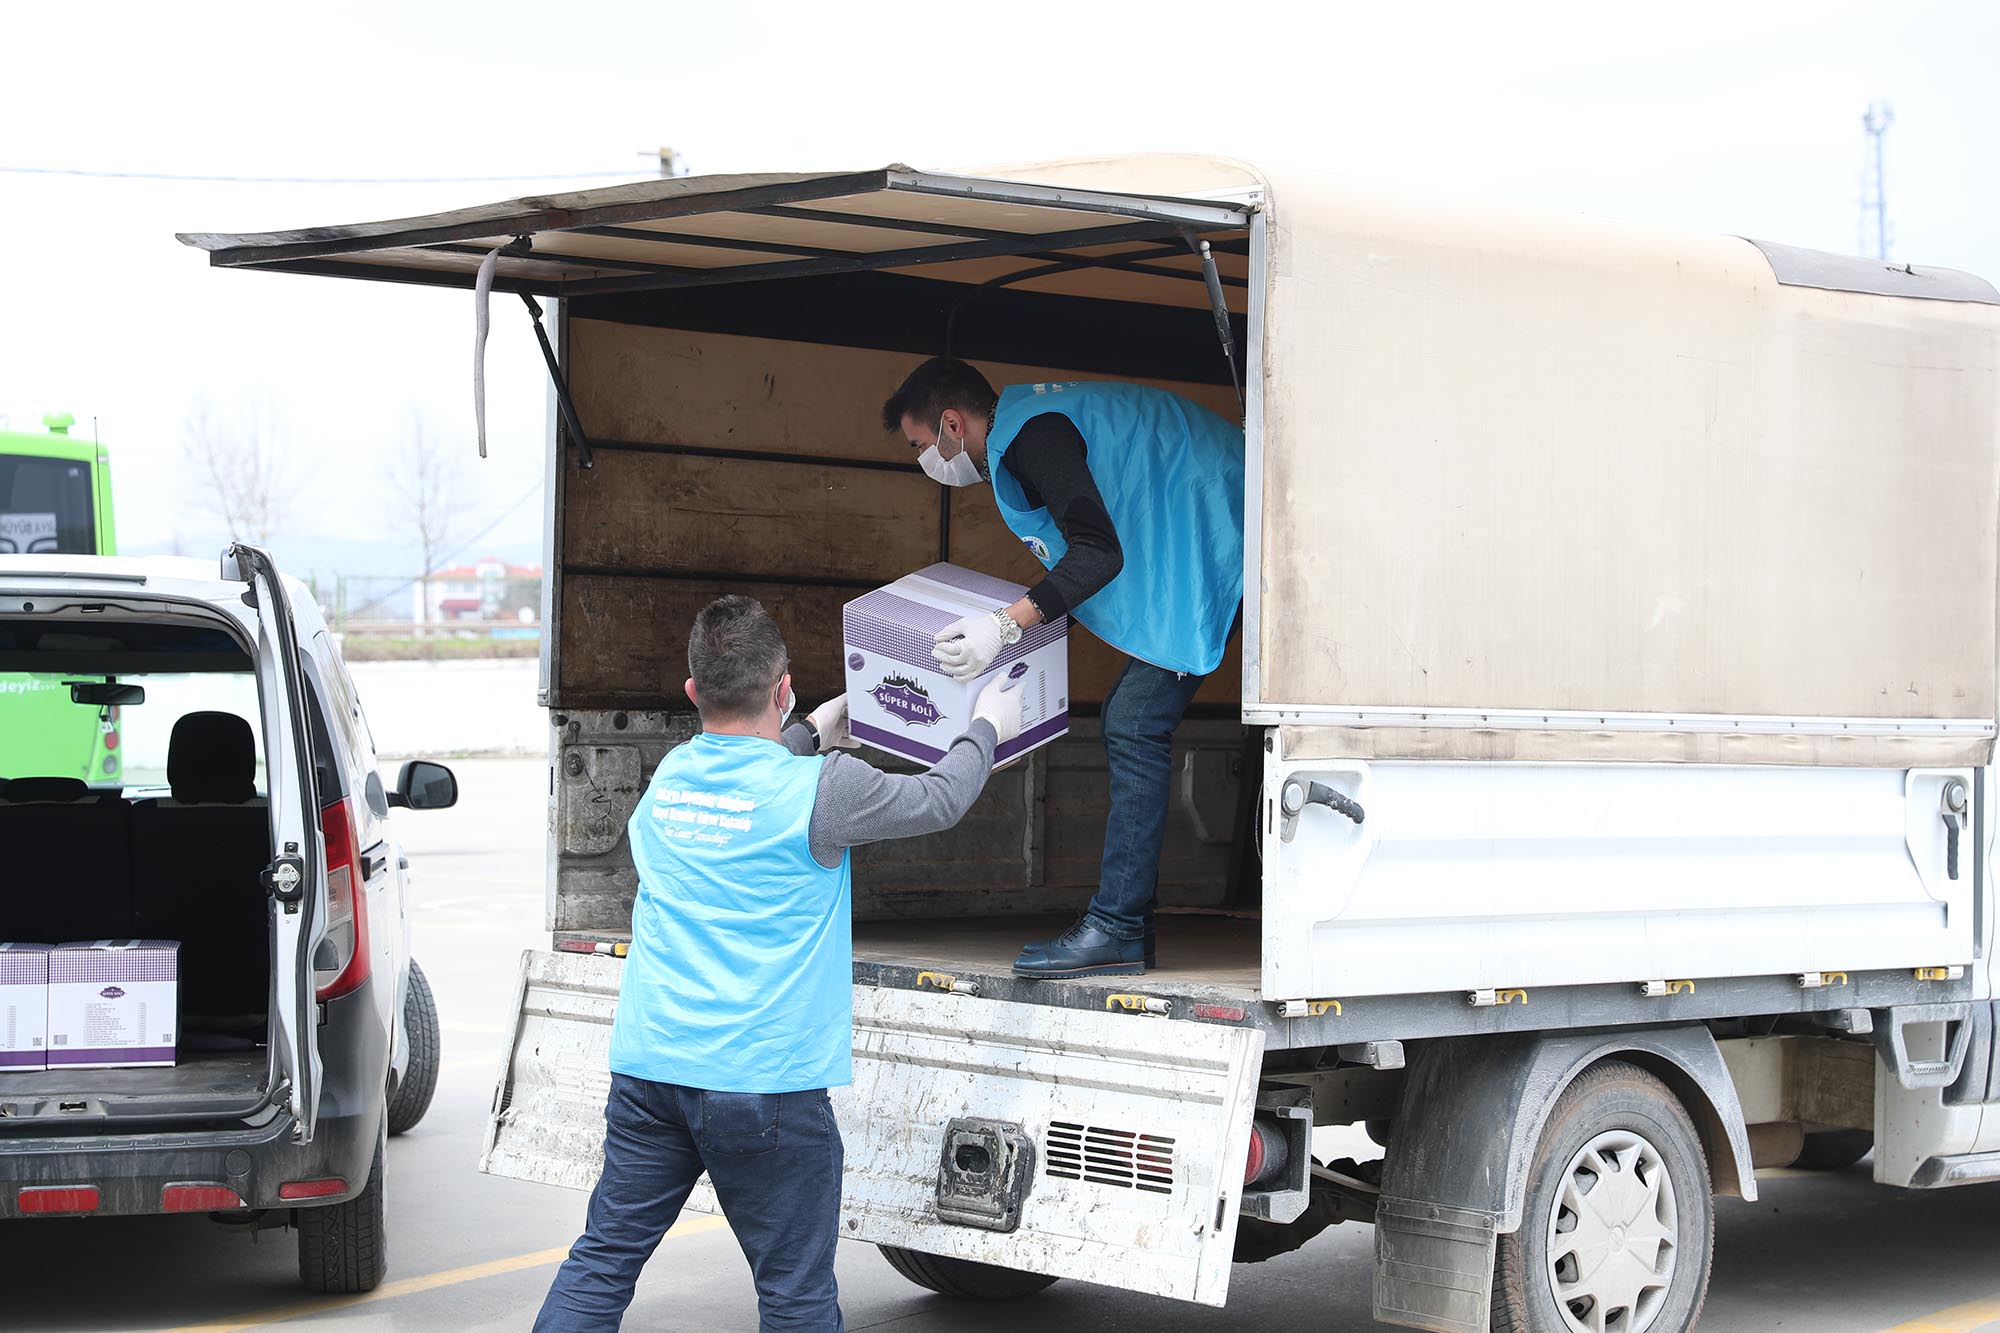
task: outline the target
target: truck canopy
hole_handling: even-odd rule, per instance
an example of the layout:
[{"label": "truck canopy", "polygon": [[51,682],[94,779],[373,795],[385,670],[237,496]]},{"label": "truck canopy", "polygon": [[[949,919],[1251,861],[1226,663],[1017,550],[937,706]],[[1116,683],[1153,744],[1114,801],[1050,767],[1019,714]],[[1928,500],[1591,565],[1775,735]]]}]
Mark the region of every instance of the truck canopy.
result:
[{"label": "truck canopy", "polygon": [[[1419,192],[1303,173],[1263,173],[1227,160],[1164,156],[1096,159],[949,177],[910,170],[684,178],[555,195],[396,221],[247,236],[185,235],[220,264],[465,287],[496,248],[500,289],[565,298],[565,344],[577,407],[590,434],[656,457],[602,463],[558,499],[555,706],[662,706],[658,672],[674,670],[650,631],[731,584],[765,584],[789,637],[829,635],[845,596],[940,558],[1028,581],[1034,571],[985,507],[937,494],[877,432],[875,407],[917,357],[951,349],[1002,382],[1115,376],[1165,384],[1233,414],[1232,370],[1219,348],[1196,243],[1213,246],[1244,383],[1249,477],[1244,647],[1200,696],[1283,731],[1291,756],[1909,765],[1984,762],[1992,753],[2000,564],[2000,313],[1992,286],[1962,274],[1576,217],[1467,206]],[[741,514],[719,500],[725,461],[833,467],[867,502],[835,513]],[[1116,659],[1083,639],[1072,672],[1079,701],[1104,697]],[[563,655],[562,617],[589,607],[597,635],[588,653]],[[697,508],[728,520],[664,533],[659,515],[705,493]],[[839,690],[831,672],[799,683],[803,695]],[[739,465],[729,487],[760,482]]]}]

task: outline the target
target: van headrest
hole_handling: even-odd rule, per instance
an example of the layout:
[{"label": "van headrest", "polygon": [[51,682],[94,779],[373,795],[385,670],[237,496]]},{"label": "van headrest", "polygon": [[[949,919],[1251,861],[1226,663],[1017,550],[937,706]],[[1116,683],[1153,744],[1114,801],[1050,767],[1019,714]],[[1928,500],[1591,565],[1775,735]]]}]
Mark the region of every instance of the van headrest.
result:
[{"label": "van headrest", "polygon": [[82,800],[90,795],[90,788],[82,779],[69,777],[26,777],[13,779],[4,784],[4,798],[11,802],[68,802]]},{"label": "van headrest", "polygon": [[249,723],[237,714],[209,711],[186,714],[175,722],[169,743],[168,776],[175,802],[240,804],[255,798],[255,739]]}]

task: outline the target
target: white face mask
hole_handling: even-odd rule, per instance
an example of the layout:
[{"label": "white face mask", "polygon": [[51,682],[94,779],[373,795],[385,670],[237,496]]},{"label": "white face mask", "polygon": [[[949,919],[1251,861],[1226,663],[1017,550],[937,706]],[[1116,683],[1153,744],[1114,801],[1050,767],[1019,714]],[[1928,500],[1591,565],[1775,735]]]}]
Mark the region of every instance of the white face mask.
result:
[{"label": "white face mask", "polygon": [[[937,444],[927,447],[919,456],[920,467],[929,478],[945,486],[960,487],[976,484],[982,479],[963,442],[958,453],[948,460],[942,457]],[[935,435],[941,444],[945,439],[942,417]]]},{"label": "white face mask", "polygon": [[783,703],[780,708],[779,726],[781,730],[785,727],[796,708],[796,695],[794,690],[788,688],[787,694]]}]

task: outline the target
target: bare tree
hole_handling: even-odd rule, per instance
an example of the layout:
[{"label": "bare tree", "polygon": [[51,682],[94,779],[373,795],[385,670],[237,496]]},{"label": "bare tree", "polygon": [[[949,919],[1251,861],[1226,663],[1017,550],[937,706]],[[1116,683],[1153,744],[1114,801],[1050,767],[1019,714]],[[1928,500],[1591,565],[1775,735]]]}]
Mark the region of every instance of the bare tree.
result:
[{"label": "bare tree", "polygon": [[291,515],[296,494],[295,468],[281,457],[267,410],[254,403],[235,420],[225,416],[205,397],[194,400],[183,428],[183,457],[188,469],[189,497],[196,508],[214,518],[231,538],[267,547]]},{"label": "bare tree", "polygon": [[444,551],[455,536],[459,535],[473,499],[464,451],[427,428],[420,414],[413,407],[406,439],[390,470],[390,482],[400,500],[398,513],[401,529],[419,545],[421,604],[420,624],[427,624],[431,615],[430,580]]}]

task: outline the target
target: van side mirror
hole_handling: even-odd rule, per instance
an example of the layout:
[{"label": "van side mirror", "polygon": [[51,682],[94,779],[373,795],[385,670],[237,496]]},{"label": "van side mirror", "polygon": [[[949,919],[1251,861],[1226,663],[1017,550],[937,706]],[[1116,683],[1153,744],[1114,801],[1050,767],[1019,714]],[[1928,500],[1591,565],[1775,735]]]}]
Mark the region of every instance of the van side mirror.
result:
[{"label": "van side mirror", "polygon": [[389,794],[389,806],[421,810],[452,808],[458,798],[458,786],[452,770],[444,765],[426,760],[410,760],[401,767],[395,791]]}]

